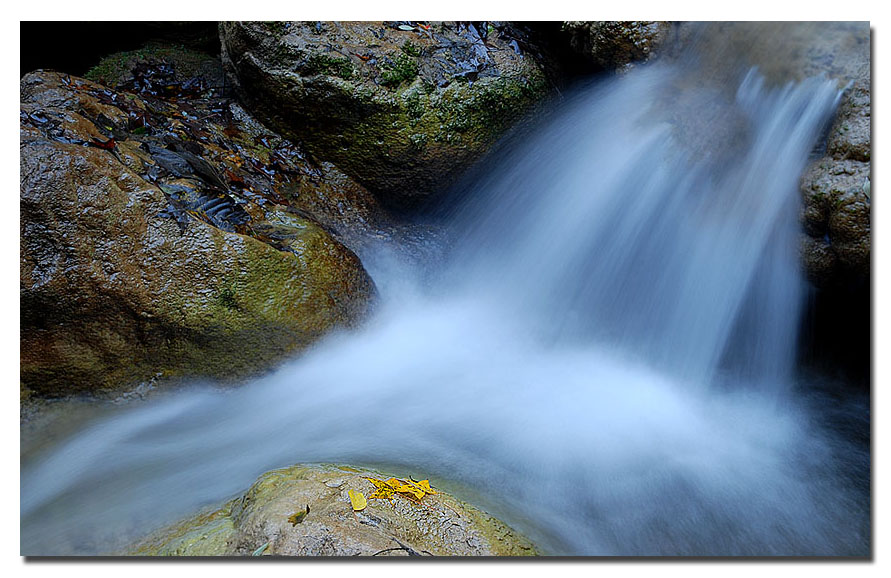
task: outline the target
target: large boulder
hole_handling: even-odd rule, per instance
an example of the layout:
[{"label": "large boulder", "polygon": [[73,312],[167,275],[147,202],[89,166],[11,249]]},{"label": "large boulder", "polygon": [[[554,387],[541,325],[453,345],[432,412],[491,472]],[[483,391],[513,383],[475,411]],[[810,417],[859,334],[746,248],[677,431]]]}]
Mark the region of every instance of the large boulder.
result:
[{"label": "large boulder", "polygon": [[318,465],[298,465],[265,473],[241,496],[215,509],[209,510],[154,533],[129,550],[126,554],[161,556],[405,556],[419,555],[452,556],[526,556],[537,554],[530,542],[495,518],[439,490],[416,501],[397,494],[391,499],[367,499],[367,507],[354,512],[348,491],[361,492],[368,498],[376,488],[364,476],[385,480],[391,476],[374,471],[344,466]]},{"label": "large boulder", "polygon": [[403,22],[225,22],[220,25],[223,63],[240,99],[265,122],[283,134],[303,143],[315,157],[331,161],[393,207],[415,206],[448,187],[502,135],[549,92],[547,78],[520,29],[503,23]]},{"label": "large boulder", "polygon": [[[187,141],[191,147],[200,146],[202,154],[220,168],[219,172],[237,176],[235,193],[250,207],[256,202],[286,205],[288,209],[310,217],[353,251],[360,252],[370,243],[406,236],[406,224],[393,218],[370,192],[329,162],[313,162],[302,150],[255,119],[237,103],[226,98],[212,98],[222,93],[227,95],[220,59],[176,46],[153,44],[141,49],[112,54],[103,59],[86,74],[88,79],[125,91],[137,93],[149,114],[169,123],[179,137]],[[153,139],[140,135],[134,138],[144,141]],[[166,142],[153,143],[170,148]],[[257,194],[267,198],[257,199]]]},{"label": "large boulder", "polygon": [[[270,156],[278,155],[277,173],[286,173],[287,158],[274,142],[251,152],[234,141],[251,141],[227,102],[203,98],[210,110],[198,111],[185,99],[164,101],[148,93],[119,92],[79,78],[39,70],[21,80],[21,220],[20,243],[21,381],[24,389],[42,396],[116,389],[159,375],[233,377],[265,368],[289,352],[308,345],[334,327],[354,325],[363,317],[375,288],[356,255],[332,237],[318,221],[280,198],[268,176]],[[219,139],[225,130],[233,137],[227,141]]]}]

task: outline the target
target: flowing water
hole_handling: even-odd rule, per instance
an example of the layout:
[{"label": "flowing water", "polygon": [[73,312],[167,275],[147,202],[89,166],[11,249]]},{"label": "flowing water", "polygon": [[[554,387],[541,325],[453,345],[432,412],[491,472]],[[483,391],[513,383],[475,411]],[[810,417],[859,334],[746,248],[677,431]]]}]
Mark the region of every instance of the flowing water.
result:
[{"label": "flowing water", "polygon": [[[624,76],[581,87],[565,99],[542,127],[486,166],[463,190],[465,200],[449,221],[454,242],[444,260],[422,270],[383,250],[362,255],[382,294],[374,316],[358,331],[335,334],[267,376],[229,392],[200,386],[106,416],[22,463],[22,554],[108,553],[131,536],[243,491],[262,471],[299,462],[359,463],[426,477],[502,518],[537,542],[545,553],[615,555],[869,555],[869,449],[824,424],[830,404],[804,395],[794,365],[803,284],[798,265],[797,181],[841,94],[834,83],[819,79],[769,86],[755,69],[722,82],[697,82],[694,63],[675,62],[639,68]],[[835,413],[865,411],[831,405]]]}]

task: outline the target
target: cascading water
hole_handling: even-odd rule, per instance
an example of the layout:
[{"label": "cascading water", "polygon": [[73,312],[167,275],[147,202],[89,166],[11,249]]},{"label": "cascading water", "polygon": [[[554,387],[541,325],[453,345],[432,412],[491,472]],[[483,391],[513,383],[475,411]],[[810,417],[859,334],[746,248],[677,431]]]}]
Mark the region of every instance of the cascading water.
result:
[{"label": "cascading water", "polygon": [[373,253],[363,256],[381,291],[381,305],[360,331],[333,335],[270,375],[230,392],[197,387],[108,416],[21,466],[22,554],[33,555],[112,552],[122,541],[239,492],[266,470],[299,462],[336,462],[371,465],[422,475],[489,510],[534,539],[545,553],[625,555],[867,555],[870,549],[868,492],[852,484],[845,471],[853,462],[862,475],[869,463],[815,423],[819,415],[790,392],[802,284],[797,266],[797,180],[840,95],[833,82],[817,79],[770,89],[753,70],[734,86],[679,86],[683,65],[663,63],[585,88],[564,102],[547,125],[466,187],[470,201],[452,217],[455,243],[442,270],[423,275]]}]

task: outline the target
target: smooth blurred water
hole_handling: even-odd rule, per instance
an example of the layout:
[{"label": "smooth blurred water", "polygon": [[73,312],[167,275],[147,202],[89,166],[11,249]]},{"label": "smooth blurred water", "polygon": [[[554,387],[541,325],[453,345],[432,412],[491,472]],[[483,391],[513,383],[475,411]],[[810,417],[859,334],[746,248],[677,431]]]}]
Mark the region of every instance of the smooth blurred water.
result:
[{"label": "smooth blurred water", "polygon": [[86,554],[112,551],[127,539],[241,491],[265,470],[298,462],[337,462],[383,466],[406,475],[422,475],[491,511],[530,536],[546,553],[616,555],[867,555],[869,551],[868,452],[821,424],[823,405],[793,392],[795,347],[802,291],[797,256],[797,180],[840,95],[834,83],[816,78],[781,87],[766,87],[755,70],[729,83],[690,82],[684,63],[664,63],[578,89],[540,131],[486,166],[486,174],[467,186],[465,204],[452,216],[453,245],[443,266],[424,272],[402,266],[397,253],[378,252],[363,256],[383,295],[374,316],[358,331],[331,336],[268,376],[226,393],[201,386],[106,417],[21,466],[22,554]]}]

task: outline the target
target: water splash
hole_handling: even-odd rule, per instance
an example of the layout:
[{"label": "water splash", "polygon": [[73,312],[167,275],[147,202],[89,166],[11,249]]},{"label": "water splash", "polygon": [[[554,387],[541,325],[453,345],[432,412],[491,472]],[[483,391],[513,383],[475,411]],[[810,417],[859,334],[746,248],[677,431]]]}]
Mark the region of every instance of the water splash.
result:
[{"label": "water splash", "polygon": [[133,528],[146,530],[243,490],[262,471],[294,463],[320,461],[375,465],[425,476],[483,506],[533,538],[548,553],[632,555],[711,554],[867,554],[869,506],[839,470],[839,440],[818,429],[810,408],[789,394],[801,286],[796,259],[797,223],[796,184],[808,154],[840,97],[832,82],[814,79],[780,88],[765,88],[756,71],[729,87],[678,88],[677,66],[664,64],[580,90],[543,129],[469,186],[470,202],[454,217],[455,247],[432,286],[410,281],[419,273],[381,265],[372,254],[365,259],[383,294],[383,302],[367,325],[355,333],[334,335],[271,375],[226,393],[200,387],[123,412],[96,423],[22,468],[22,552],[26,554],[91,553],[112,551]]}]

